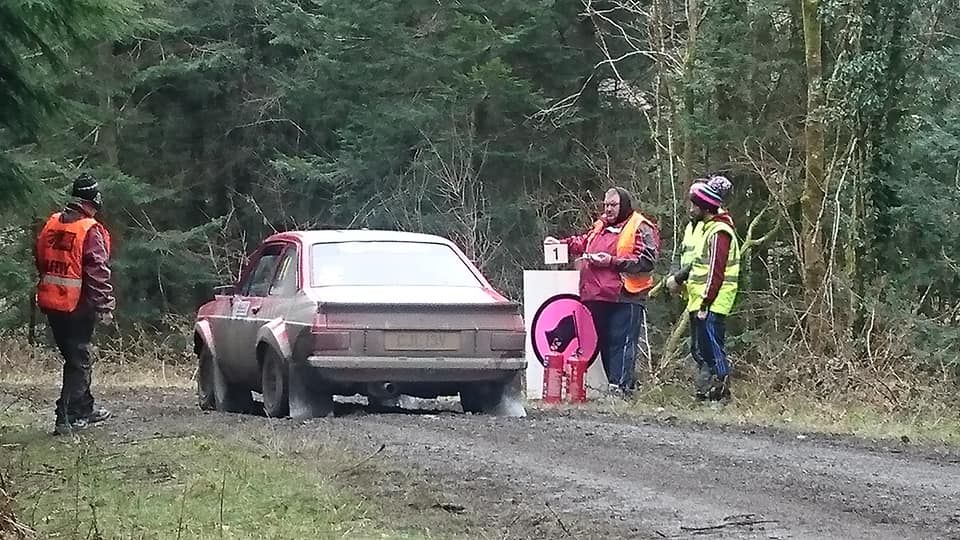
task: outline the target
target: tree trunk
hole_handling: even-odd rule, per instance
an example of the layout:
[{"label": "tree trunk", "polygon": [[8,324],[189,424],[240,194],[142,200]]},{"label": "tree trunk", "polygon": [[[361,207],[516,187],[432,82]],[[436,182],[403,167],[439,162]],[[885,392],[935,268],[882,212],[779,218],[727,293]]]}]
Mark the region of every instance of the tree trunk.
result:
[{"label": "tree trunk", "polygon": [[801,199],[802,213],[802,229],[803,283],[805,288],[809,312],[805,322],[811,344],[818,344],[824,342],[820,338],[823,334],[823,291],[826,268],[823,245],[823,235],[820,217],[825,198],[824,177],[825,129],[823,115],[825,96],[823,85],[822,46],[822,30],[818,10],[820,0],[802,0],[802,11],[807,81],[807,106],[805,126],[805,181]]},{"label": "tree trunk", "polygon": [[655,39],[660,58],[657,65],[655,100],[657,113],[655,126],[654,143],[658,167],[658,203],[663,202],[663,186],[669,184],[669,198],[672,209],[671,213],[672,221],[671,231],[672,239],[671,248],[673,252],[670,259],[678,259],[678,255],[680,203],[682,195],[677,188],[678,180],[681,185],[687,180],[682,176],[678,178],[675,166],[677,162],[674,130],[675,126],[677,105],[674,99],[676,91],[677,81],[666,59],[675,51],[668,47],[667,28],[672,29],[674,25],[671,0],[654,0],[654,16],[651,21],[651,39]]},{"label": "tree trunk", "polygon": [[98,129],[98,144],[102,151],[104,162],[112,168],[116,168],[119,161],[119,154],[117,136],[119,112],[115,108],[113,100],[113,91],[117,70],[112,43],[105,43],[98,46],[99,63],[101,67],[99,74],[102,82],[99,86],[100,117],[101,123]]},{"label": "tree trunk", "polygon": [[[580,136],[581,142],[586,149],[594,148],[599,131],[599,123],[600,101],[599,86],[600,72],[591,72],[584,75],[583,80],[579,81],[582,89],[580,101],[584,120],[581,127]],[[574,36],[581,50],[586,65],[594,66],[599,61],[596,42],[596,33],[594,23],[590,15],[578,16]]]},{"label": "tree trunk", "polygon": [[700,0],[687,0],[688,37],[685,49],[683,72],[683,116],[682,120],[683,134],[682,159],[680,169],[680,178],[683,183],[688,182],[692,179],[693,173],[695,149],[692,125],[692,120],[695,113],[695,97],[691,85],[691,72],[693,64],[701,14],[700,5]]}]

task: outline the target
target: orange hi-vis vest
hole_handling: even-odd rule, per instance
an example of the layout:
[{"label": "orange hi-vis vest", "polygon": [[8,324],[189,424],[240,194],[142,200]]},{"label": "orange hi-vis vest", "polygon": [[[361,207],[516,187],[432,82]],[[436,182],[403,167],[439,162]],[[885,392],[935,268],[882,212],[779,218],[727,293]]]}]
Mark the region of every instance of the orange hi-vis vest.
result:
[{"label": "orange hi-vis vest", "polygon": [[[656,229],[656,225],[639,212],[634,212],[633,214],[620,230],[615,254],[619,257],[628,257],[633,255],[636,245],[636,234],[641,224],[645,224],[650,227]],[[620,273],[621,280],[626,291],[636,294],[650,290],[654,284],[654,280],[651,274],[647,273],[641,274],[630,274]],[[594,226],[587,238],[587,246],[607,225],[602,219],[595,222]]]},{"label": "orange hi-vis vest", "polygon": [[[90,229],[98,223],[95,219],[88,217],[69,223],[60,222],[61,213],[55,213],[49,218],[37,239],[36,251],[40,275],[37,291],[37,305],[42,309],[64,312],[71,312],[77,309],[81,297],[82,279],[83,250],[85,239]],[[110,238],[108,233],[103,229],[107,252],[110,253]]]}]

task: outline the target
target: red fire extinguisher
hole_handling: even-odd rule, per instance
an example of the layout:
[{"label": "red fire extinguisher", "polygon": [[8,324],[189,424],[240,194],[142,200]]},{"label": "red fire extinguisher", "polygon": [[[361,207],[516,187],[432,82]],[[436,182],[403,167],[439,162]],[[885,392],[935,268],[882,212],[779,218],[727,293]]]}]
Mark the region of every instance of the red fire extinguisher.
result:
[{"label": "red fire extinguisher", "polygon": [[562,392],[564,361],[564,356],[557,352],[552,352],[545,355],[546,364],[544,374],[543,397],[543,402],[550,404],[557,404],[561,402],[562,396]]},{"label": "red fire extinguisher", "polygon": [[567,395],[569,403],[584,403],[587,401],[586,396],[586,385],[585,381],[588,364],[587,359],[582,357],[578,354],[573,354],[567,361],[569,368],[569,372],[568,391]]}]

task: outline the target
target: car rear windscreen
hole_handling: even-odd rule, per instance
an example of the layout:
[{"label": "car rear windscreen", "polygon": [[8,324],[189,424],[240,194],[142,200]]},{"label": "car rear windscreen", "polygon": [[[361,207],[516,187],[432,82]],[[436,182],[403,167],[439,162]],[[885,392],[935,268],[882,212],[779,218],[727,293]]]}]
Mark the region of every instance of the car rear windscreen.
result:
[{"label": "car rear windscreen", "polygon": [[314,244],[311,249],[311,285],[315,287],[340,286],[425,286],[478,287],[483,285],[452,248],[442,244],[390,241],[359,241],[355,242],[323,243]]}]

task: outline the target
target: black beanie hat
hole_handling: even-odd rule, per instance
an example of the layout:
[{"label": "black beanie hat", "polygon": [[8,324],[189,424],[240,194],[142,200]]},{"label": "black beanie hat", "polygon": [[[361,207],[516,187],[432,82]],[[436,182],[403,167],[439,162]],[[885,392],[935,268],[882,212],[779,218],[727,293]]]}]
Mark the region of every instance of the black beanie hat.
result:
[{"label": "black beanie hat", "polygon": [[87,173],[82,173],[74,180],[72,190],[72,195],[80,199],[90,202],[99,210],[102,204],[102,198],[99,189],[97,180]]},{"label": "black beanie hat", "polygon": [[621,223],[625,221],[635,212],[632,203],[632,199],[629,193],[624,189],[616,186],[614,189],[618,194],[620,201],[619,213],[616,219],[616,223]]}]

